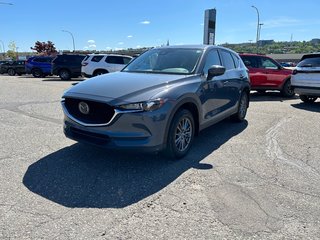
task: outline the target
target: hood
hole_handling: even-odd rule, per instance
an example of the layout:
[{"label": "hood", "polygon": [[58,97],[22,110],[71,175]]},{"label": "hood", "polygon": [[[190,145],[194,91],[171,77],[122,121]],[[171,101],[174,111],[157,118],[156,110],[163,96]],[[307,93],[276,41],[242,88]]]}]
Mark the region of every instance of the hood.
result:
[{"label": "hood", "polygon": [[132,102],[149,100],[151,98],[156,94],[171,86],[168,85],[178,82],[183,81],[188,77],[185,75],[164,74],[142,73],[135,73],[118,72],[114,73],[110,73],[98,76],[84,81],[72,87],[65,93],[63,97],[77,97],[110,102],[114,100],[117,102]]}]

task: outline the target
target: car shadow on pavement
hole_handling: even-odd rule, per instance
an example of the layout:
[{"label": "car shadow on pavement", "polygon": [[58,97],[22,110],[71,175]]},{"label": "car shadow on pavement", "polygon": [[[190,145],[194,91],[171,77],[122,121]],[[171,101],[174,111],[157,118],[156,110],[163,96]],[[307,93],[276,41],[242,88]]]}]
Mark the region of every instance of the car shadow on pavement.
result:
[{"label": "car shadow on pavement", "polygon": [[299,109],[313,112],[317,112],[320,113],[320,102],[308,103],[301,102],[296,104],[291,104],[292,107]]},{"label": "car shadow on pavement", "polygon": [[167,159],[159,154],[147,154],[117,151],[111,151],[97,148],[77,143],[59,150],[44,157],[29,166],[23,178],[23,184],[31,191],[47,199],[66,207],[75,208],[122,208],[135,203],[161,190],[170,184],[182,174],[191,168],[206,170],[215,167],[210,164],[201,163],[202,160],[229,140],[243,131],[249,124],[245,121],[241,123],[230,123],[230,119],[224,121],[202,131],[199,136],[195,138],[194,144],[188,155],[183,159],[174,161]]},{"label": "car shadow on pavement", "polygon": [[286,97],[282,96],[280,92],[276,91],[268,91],[264,93],[252,92],[250,94],[250,101],[255,102],[272,101],[282,102],[285,101],[298,99],[299,97],[296,95],[292,97]]}]

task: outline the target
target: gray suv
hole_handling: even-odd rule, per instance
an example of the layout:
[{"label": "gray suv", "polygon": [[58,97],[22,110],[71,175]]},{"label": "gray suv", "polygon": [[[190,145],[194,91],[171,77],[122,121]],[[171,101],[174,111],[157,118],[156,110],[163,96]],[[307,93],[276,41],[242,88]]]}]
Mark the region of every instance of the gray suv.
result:
[{"label": "gray suv", "polygon": [[120,72],[95,77],[79,83],[64,93],[62,101],[62,105],[65,116],[64,121],[64,132],[67,137],[80,142],[94,144],[106,148],[129,149],[139,149],[155,151],[162,151],[172,158],[181,158],[187,154],[196,135],[205,128],[221,120],[230,116],[237,121],[244,121],[249,103],[250,82],[247,70],[238,54],[228,49],[215,46],[197,45],[195,46],[175,46],[156,48],[149,50],[135,59]]}]

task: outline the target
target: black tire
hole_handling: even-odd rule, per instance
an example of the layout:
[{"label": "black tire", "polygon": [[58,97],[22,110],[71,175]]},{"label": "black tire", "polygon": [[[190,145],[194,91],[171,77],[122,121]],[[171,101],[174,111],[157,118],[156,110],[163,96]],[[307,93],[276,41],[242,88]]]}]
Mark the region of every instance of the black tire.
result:
[{"label": "black tire", "polygon": [[180,159],[185,156],[190,149],[192,145],[194,137],[195,131],[194,118],[190,111],[185,109],[180,109],[174,116],[170,125],[167,141],[167,145],[165,151],[164,150],[165,155],[171,158],[176,159]]},{"label": "black tire", "polygon": [[41,69],[37,68],[36,68],[32,70],[32,75],[37,78],[43,77],[43,73]]},{"label": "black tire", "polygon": [[281,89],[281,94],[285,97],[292,97],[296,94],[295,93],[292,87],[291,88],[291,83],[290,79],[288,79],[283,86],[282,91]]},{"label": "black tire", "polygon": [[308,103],[312,103],[316,101],[317,97],[304,95],[299,95],[300,98],[303,102]]},{"label": "black tire", "polygon": [[108,73],[108,71],[104,70],[96,70],[93,75],[94,76],[102,75]]},{"label": "black tire", "polygon": [[249,105],[249,98],[248,93],[244,92],[243,92],[239,100],[238,109],[236,113],[231,116],[231,119],[236,122],[241,122],[245,119],[247,111],[247,109]]},{"label": "black tire", "polygon": [[59,72],[59,77],[63,80],[70,80],[71,78],[71,74],[69,70],[65,69],[61,69]]},{"label": "black tire", "polygon": [[13,68],[9,68],[8,71],[8,75],[13,76],[15,76],[16,72]]}]

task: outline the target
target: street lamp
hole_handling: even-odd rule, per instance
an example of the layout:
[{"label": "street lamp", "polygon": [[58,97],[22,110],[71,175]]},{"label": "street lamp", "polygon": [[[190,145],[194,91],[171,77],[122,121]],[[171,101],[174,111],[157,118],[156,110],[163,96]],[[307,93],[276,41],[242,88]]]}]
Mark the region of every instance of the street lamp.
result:
[{"label": "street lamp", "polygon": [[73,44],[73,52],[75,52],[75,43],[73,34],[69,31],[65,30],[61,30],[62,32],[66,32],[70,34],[72,38]]},{"label": "street lamp", "polygon": [[253,5],[251,7],[255,9],[257,13],[257,26],[256,41],[257,45],[259,40],[259,35],[260,21],[259,11],[258,8]]}]

